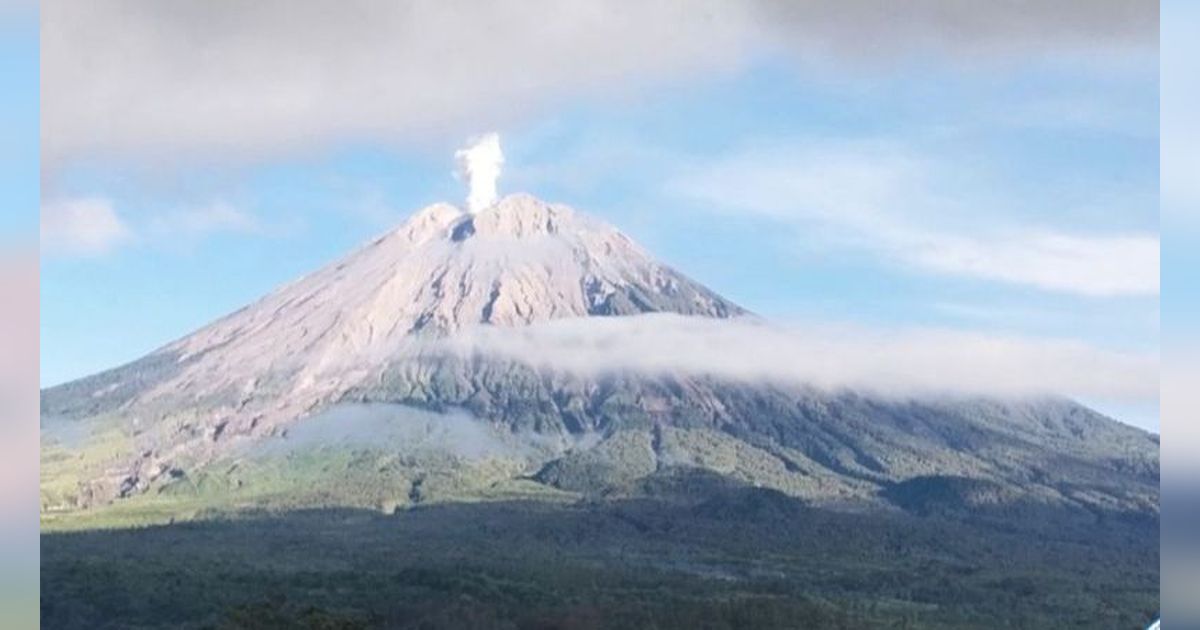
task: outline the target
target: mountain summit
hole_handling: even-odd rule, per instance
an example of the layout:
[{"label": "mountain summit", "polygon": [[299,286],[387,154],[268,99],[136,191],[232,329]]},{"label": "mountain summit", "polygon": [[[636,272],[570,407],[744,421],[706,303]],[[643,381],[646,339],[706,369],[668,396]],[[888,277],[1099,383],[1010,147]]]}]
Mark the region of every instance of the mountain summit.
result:
[{"label": "mountain summit", "polygon": [[474,325],[517,326],[558,318],[664,312],[722,318],[743,313],[742,309],[656,261],[616,229],[576,213],[568,207],[547,204],[527,195],[513,195],[473,215],[443,203],[422,209],[403,225],[342,260],[273,293],[262,300],[163,349],[191,365],[182,379],[216,388],[240,388],[253,395],[254,386],[244,384],[293,371],[296,386],[302,388],[323,380],[336,388],[368,375],[399,354],[412,338],[451,335]]},{"label": "mountain summit", "polygon": [[734,483],[765,486],[808,501],[928,510],[977,505],[1057,505],[1082,510],[1157,510],[1158,439],[1065,400],[932,399],[898,400],[795,384],[735,382],[696,374],[570,373],[516,357],[441,352],[439,344],[481,329],[521,328],[558,320],[657,314],[718,319],[747,315],[745,310],[659,262],[616,229],[569,208],[514,194],[473,212],[435,203],[354,253],[128,365],[43,391],[43,507],[49,514],[167,500],[169,513],[190,505],[326,505],[393,506],[422,501],[552,493],[582,496],[638,493],[666,479],[699,472]]}]

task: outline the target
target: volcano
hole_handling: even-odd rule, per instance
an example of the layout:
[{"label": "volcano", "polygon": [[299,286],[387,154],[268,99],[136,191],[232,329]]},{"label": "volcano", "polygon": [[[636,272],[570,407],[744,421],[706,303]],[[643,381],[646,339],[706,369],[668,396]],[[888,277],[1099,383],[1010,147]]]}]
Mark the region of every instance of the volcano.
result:
[{"label": "volcano", "polygon": [[354,506],[391,510],[421,502],[482,500],[516,496],[564,500],[680,490],[702,497],[706,487],[679,483],[692,477],[762,487],[814,504],[916,512],[1059,507],[1084,513],[1158,513],[1158,439],[1066,399],[972,397],[895,399],[798,383],[755,383],[699,373],[571,372],[517,357],[438,350],[482,328],[500,334],[560,320],[581,322],[660,315],[708,320],[755,319],[755,315],[658,261],[618,230],[568,207],[514,194],[474,213],[435,203],[356,252],[130,364],[43,391],[43,514],[52,516],[137,507],[175,516],[206,508]]}]

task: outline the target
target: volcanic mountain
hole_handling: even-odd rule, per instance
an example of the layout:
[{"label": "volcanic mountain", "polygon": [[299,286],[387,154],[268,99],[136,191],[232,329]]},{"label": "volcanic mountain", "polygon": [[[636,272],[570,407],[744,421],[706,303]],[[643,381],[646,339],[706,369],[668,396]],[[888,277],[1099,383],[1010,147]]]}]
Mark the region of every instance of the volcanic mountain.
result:
[{"label": "volcanic mountain", "polygon": [[202,508],[329,506],[396,507],[426,501],[538,496],[560,499],[652,493],[697,473],[729,483],[767,487],[813,503],[927,511],[1022,506],[1158,514],[1158,439],[1065,399],[938,398],[897,400],[806,385],[736,381],[702,373],[580,372],[453,345],[482,329],[502,334],[552,322],[663,315],[707,320],[756,317],[651,257],[620,231],[566,207],[515,194],[472,214],[446,203],[429,206],[364,248],[130,364],[43,391],[43,512],[49,516],[135,506],[175,515]]}]

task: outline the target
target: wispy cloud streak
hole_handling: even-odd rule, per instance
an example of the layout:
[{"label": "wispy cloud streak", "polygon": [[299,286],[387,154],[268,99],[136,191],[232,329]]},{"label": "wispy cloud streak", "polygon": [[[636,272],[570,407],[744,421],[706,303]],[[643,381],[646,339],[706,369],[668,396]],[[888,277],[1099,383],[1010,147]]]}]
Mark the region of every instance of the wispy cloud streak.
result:
[{"label": "wispy cloud streak", "polygon": [[953,330],[919,328],[869,329],[851,326],[820,324],[773,326],[754,319],[721,320],[654,314],[633,317],[565,319],[518,329],[482,326],[437,344],[437,349],[465,356],[476,354],[499,356],[542,367],[592,375],[624,371],[652,374],[698,374],[746,381],[803,384],[832,389],[851,388],[895,397],[949,394],[1012,396],[1054,394],[1107,400],[1144,402],[1158,397],[1157,357],[1105,350],[1074,341],[985,334]]},{"label": "wispy cloud streak", "polygon": [[[928,272],[992,280],[1046,290],[1098,297],[1130,295],[1154,296],[1159,292],[1159,237],[1151,233],[1105,233],[1071,232],[1048,226],[1003,224],[1003,214],[990,206],[987,192],[963,186],[962,181],[971,178],[956,168],[884,142],[815,142],[811,144],[765,148],[720,158],[694,166],[667,183],[668,193],[712,211],[752,214],[776,221],[800,235],[817,230],[826,241],[870,251],[885,260]],[[979,215],[964,224],[963,215]]]}]

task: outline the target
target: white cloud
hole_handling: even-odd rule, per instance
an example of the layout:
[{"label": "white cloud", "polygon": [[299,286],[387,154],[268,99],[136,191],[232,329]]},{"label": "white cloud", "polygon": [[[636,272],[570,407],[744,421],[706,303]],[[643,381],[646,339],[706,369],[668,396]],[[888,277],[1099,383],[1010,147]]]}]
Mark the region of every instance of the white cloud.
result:
[{"label": "white cloud", "polygon": [[1017,234],[986,238],[930,233],[915,235],[909,240],[894,243],[892,255],[910,263],[933,271],[956,275],[976,277],[1032,286],[1041,289],[1101,297],[1124,295],[1157,295],[1159,288],[1159,239],[1150,235],[1080,236],[1056,233],[1026,232]]},{"label": "white cloud", "polygon": [[218,233],[251,234],[259,235],[268,233],[267,228],[256,216],[223,201],[216,201],[209,204],[163,212],[141,222],[126,219],[118,213],[110,199],[97,197],[55,199],[43,204],[41,211],[41,243],[43,252],[54,255],[97,256],[108,254],[120,247],[146,243],[176,246],[182,243],[191,243]]},{"label": "white cloud", "polygon": [[885,63],[910,54],[949,59],[951,63],[1025,55],[1044,56],[1075,52],[1093,55],[1100,51],[1118,51],[1157,46],[1159,8],[1156,0],[1060,0],[1045,2],[1022,0],[999,2],[964,2],[957,0],[910,0],[901,5],[870,0],[823,0],[811,1],[768,0],[752,3],[763,26],[797,51],[813,54],[821,53],[872,64]]},{"label": "white cloud", "polygon": [[178,2],[167,4],[100,0],[94,3],[50,2],[43,8],[43,152],[50,164],[71,155],[117,152],[165,158],[182,149],[235,159],[352,140],[407,141],[443,132],[462,137],[462,126],[489,127],[578,90],[600,95],[616,85],[632,86],[665,74],[712,71],[725,65],[749,35],[748,18],[740,5],[716,1],[623,3],[486,3],[455,1],[383,3],[358,0],[334,4],[275,0],[247,3]]},{"label": "white cloud", "polygon": [[384,142],[447,133],[456,138],[478,127],[493,127],[573,96],[603,98],[666,78],[712,75],[743,66],[764,55],[781,55],[803,64],[878,64],[913,56],[952,64],[1011,57],[1038,60],[1054,56],[1156,51],[1158,12],[1153,0],[1075,0],[1046,3],[967,3],[950,0],[922,0],[894,10],[874,0],[781,1],[777,0],[671,0],[562,2],[538,0],[516,3],[433,0],[386,3],[358,0],[335,3],[262,0],[251,2],[96,0],[85,3],[50,0],[42,4],[42,51],[43,155],[49,168],[70,157],[118,154],[158,160],[200,152],[227,161],[362,139]]},{"label": "white cloud", "polygon": [[1009,227],[977,188],[984,188],[952,164],[940,163],[885,142],[813,142],[744,152],[692,167],[666,184],[669,194],[699,202],[701,207],[716,211],[753,213],[787,225],[799,236],[817,231],[826,243],[835,242],[868,250],[885,259],[934,273],[987,279],[1053,291],[1090,296],[1157,295],[1159,288],[1159,236],[1145,233],[1095,234],[1070,232],[1049,227]]},{"label": "white cloud", "polygon": [[109,252],[118,246],[131,241],[132,231],[115,210],[110,200],[96,197],[52,200],[42,205],[40,223],[41,245],[44,252],[56,254],[101,255]]},{"label": "white cloud", "polygon": [[1157,356],[1108,351],[1074,341],[985,334],[941,329],[869,329],[845,325],[808,324],[779,327],[748,319],[722,320],[656,314],[630,317],[565,319],[516,329],[483,326],[441,343],[455,352],[499,355],[532,364],[587,374],[632,370],[650,374],[688,373],[759,382],[798,383],[833,389],[848,388],[892,396],[914,396],[947,394],[1013,396],[1055,394],[1118,402],[1144,402],[1158,399]]}]

